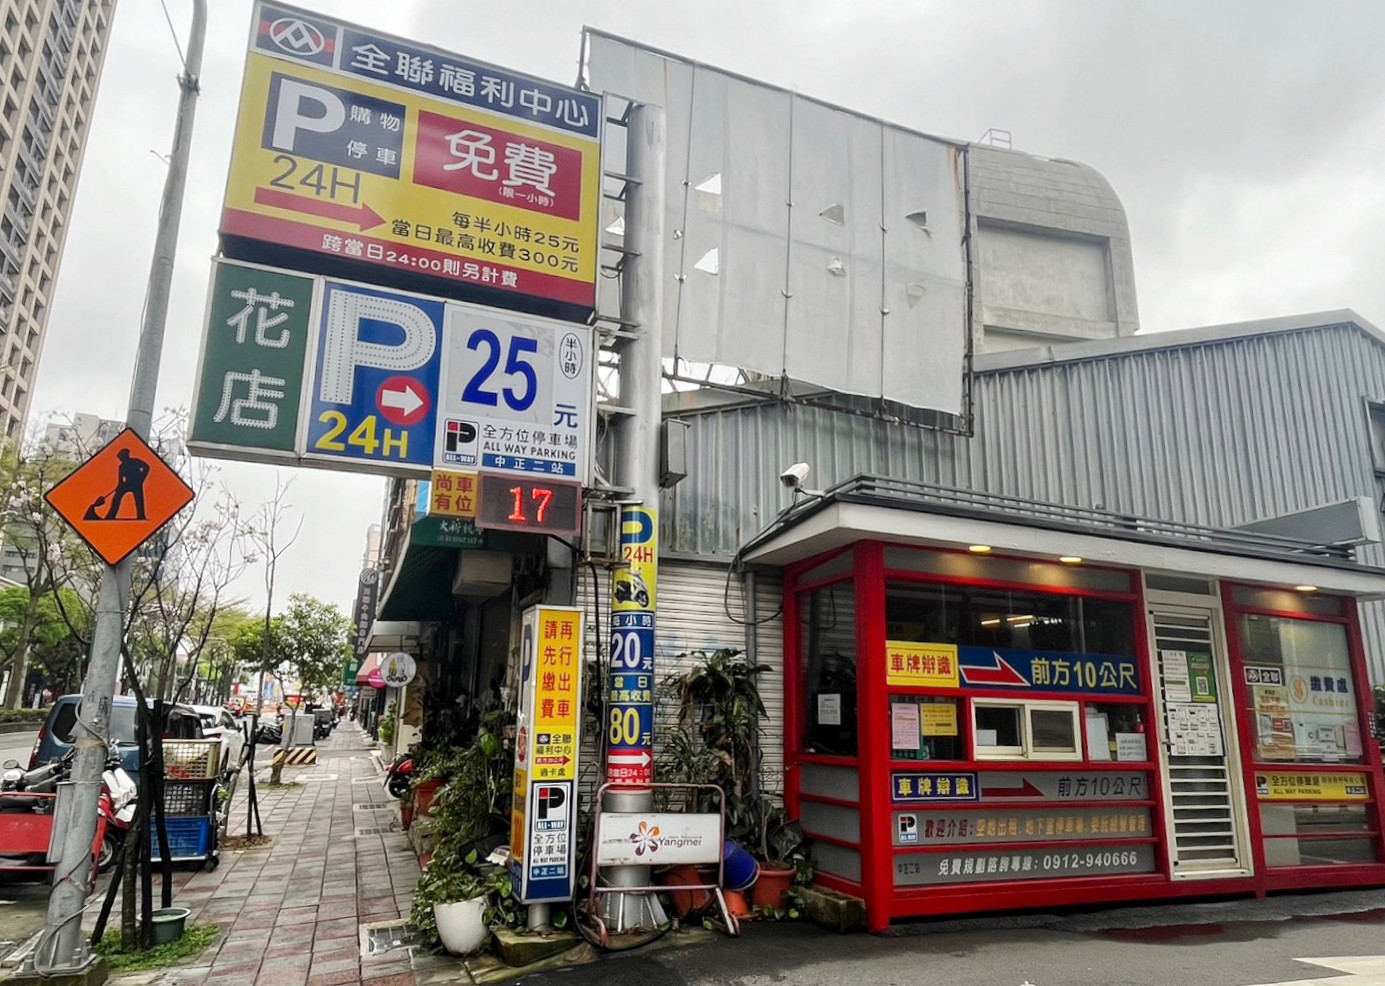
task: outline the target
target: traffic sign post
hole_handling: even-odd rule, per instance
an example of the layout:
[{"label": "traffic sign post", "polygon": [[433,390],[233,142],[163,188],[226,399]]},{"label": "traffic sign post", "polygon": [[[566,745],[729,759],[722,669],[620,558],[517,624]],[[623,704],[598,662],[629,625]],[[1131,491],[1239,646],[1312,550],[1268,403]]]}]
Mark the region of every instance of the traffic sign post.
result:
[{"label": "traffic sign post", "polygon": [[136,550],[194,499],[194,491],[133,429],[127,428],[49,491],[44,498],[96,554],[109,565],[117,565]]}]

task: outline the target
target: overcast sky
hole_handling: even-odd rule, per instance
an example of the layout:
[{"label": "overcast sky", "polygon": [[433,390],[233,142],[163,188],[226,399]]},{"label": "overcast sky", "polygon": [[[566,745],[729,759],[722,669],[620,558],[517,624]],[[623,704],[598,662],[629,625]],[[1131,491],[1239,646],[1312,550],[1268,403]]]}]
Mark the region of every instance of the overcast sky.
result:
[{"label": "overcast sky", "polygon": [[[711,0],[683,5],[586,0],[303,2],[333,16],[564,83],[575,79],[583,23],[931,133],[972,140],[991,127],[1012,130],[1016,149],[1089,163],[1105,175],[1125,204],[1132,231],[1141,319],[1145,332],[1348,306],[1385,325],[1385,65],[1378,38],[1385,36],[1385,3],[1201,0],[1017,2],[890,0]],[[171,144],[179,58],[158,0],[119,0],[30,419],[83,411],[123,419],[164,170],[157,156]],[[160,406],[188,406],[249,26],[249,0],[211,0],[208,42],[159,394]],[[277,597],[301,589],[349,607],[368,525],[379,519],[384,480],[309,470],[282,470],[295,478],[289,502],[306,517],[300,540],[283,560]],[[250,511],[272,493],[275,469],[225,462],[220,473]],[[186,37],[190,3],[167,0],[180,40]],[[237,587],[246,597],[263,599],[257,576]]]}]

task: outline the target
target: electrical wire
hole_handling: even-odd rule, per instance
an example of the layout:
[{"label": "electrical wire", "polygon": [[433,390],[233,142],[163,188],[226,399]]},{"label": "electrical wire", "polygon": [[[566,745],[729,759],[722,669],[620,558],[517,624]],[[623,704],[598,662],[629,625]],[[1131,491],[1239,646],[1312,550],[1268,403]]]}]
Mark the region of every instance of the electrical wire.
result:
[{"label": "electrical wire", "polygon": [[174,26],[165,0],[160,0],[161,6],[173,40],[174,45],[185,73],[187,70],[186,58],[184,54]]}]

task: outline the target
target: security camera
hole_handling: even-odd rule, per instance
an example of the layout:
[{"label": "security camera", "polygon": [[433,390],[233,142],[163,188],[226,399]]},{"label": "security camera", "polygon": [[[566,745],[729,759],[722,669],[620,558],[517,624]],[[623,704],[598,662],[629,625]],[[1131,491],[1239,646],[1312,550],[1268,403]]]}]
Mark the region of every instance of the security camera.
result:
[{"label": "security camera", "polygon": [[787,489],[796,490],[802,487],[810,472],[810,465],[805,462],[798,462],[786,468],[779,476],[780,481]]}]

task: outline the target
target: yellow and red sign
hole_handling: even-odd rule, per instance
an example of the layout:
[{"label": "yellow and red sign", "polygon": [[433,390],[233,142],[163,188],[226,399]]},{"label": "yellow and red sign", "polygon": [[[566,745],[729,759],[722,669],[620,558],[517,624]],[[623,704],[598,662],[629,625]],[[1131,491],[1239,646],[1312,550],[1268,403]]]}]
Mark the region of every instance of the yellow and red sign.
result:
[{"label": "yellow and red sign", "polygon": [[886,641],[887,684],[908,687],[959,688],[958,649],[955,645]]},{"label": "yellow and red sign", "polygon": [[474,287],[491,296],[524,295],[591,309],[595,302],[602,110],[600,97],[275,4],[259,3],[248,55],[220,231],[228,257],[264,261],[264,244],[312,255],[311,264],[374,280],[380,272]]},{"label": "yellow and red sign", "polygon": [[194,491],[135,431],[126,429],[47,493],[45,499],[104,561],[114,566],[131,554],[194,499]]},{"label": "yellow and red sign", "polygon": [[1273,801],[1365,801],[1370,797],[1365,773],[1311,773],[1274,771],[1255,773],[1258,799]]},{"label": "yellow and red sign", "polygon": [[533,739],[531,771],[536,780],[573,780],[576,775],[578,720],[580,712],[581,663],[580,654],[581,614],[578,610],[541,607],[538,611],[538,619],[535,661],[535,688],[532,724]]},{"label": "yellow and red sign", "polygon": [[434,471],[431,478],[429,515],[473,519],[476,515],[478,474],[444,471]]}]

